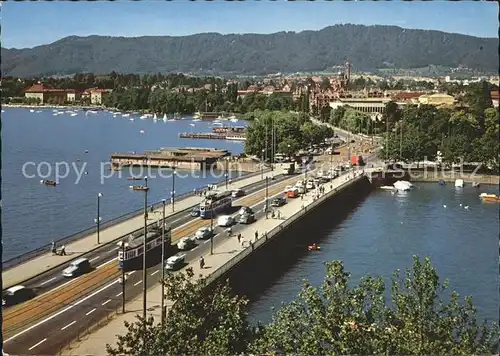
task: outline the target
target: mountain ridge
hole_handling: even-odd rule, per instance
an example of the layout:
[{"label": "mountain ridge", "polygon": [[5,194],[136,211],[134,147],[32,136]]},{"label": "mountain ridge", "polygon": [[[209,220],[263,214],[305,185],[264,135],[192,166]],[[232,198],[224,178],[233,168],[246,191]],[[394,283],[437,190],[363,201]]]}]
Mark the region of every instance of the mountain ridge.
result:
[{"label": "mountain ridge", "polygon": [[432,30],[406,29],[401,27],[380,25],[370,26],[345,24],[329,26],[320,30],[284,31],[268,34],[222,34],[213,32],[179,36],[152,36],[122,37],[91,35],[87,36],[69,36],[48,44],[23,49],[1,48],[3,74],[22,77],[36,76],[63,75],[85,72],[102,74],[114,71],[125,73],[190,72],[211,74],[218,73],[263,74],[280,72],[321,71],[343,63],[348,60],[356,70],[373,70],[381,68],[416,68],[431,65],[440,65],[454,68],[463,67],[486,72],[496,72],[498,68],[498,39],[477,37]]}]

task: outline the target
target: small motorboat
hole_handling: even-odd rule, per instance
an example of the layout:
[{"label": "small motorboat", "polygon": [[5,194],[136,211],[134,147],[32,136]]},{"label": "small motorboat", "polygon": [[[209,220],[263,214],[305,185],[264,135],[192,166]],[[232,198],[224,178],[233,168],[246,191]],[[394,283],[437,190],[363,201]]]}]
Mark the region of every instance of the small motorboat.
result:
[{"label": "small motorboat", "polygon": [[443,186],[447,184],[446,183],[444,180],[440,180],[439,183],[439,185]]},{"label": "small motorboat", "polygon": [[321,248],[315,244],[311,245],[308,246],[308,251],[316,251],[321,250]]},{"label": "small motorboat", "polygon": [[479,195],[481,199],[485,202],[500,202],[500,196],[495,195],[495,194],[482,193]]},{"label": "small motorboat", "polygon": [[55,186],[58,184],[54,181],[50,180],[41,180],[40,183],[43,184],[51,186]]},{"label": "small motorboat", "polygon": [[400,181],[397,181],[393,184],[394,188],[398,190],[399,191],[408,191],[412,189],[414,187],[413,184],[408,181],[404,181],[398,180]]},{"label": "small motorboat", "polygon": [[457,179],[455,182],[455,187],[462,188],[464,187],[464,181],[461,179]]},{"label": "small motorboat", "polygon": [[385,190],[391,191],[395,191],[397,189],[393,186],[381,186],[380,189]]},{"label": "small motorboat", "polygon": [[135,177],[128,177],[127,180],[133,180],[131,181],[140,180],[143,178]]},{"label": "small motorboat", "polygon": [[145,191],[149,190],[149,187],[147,186],[140,185],[138,186],[130,186],[131,189],[135,191]]},{"label": "small motorboat", "polygon": [[475,181],[472,183],[472,187],[479,188],[480,187],[480,183],[479,183]]}]

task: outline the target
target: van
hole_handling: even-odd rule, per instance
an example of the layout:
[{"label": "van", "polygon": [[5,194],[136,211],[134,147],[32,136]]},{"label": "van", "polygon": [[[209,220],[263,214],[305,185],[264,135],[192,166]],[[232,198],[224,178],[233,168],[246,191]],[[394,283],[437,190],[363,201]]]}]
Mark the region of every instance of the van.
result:
[{"label": "van", "polygon": [[70,264],[67,268],[63,270],[63,273],[62,273],[64,277],[75,277],[81,275],[90,271],[91,269],[90,261],[86,258],[80,258],[76,260],[70,263]]},{"label": "van", "polygon": [[287,193],[287,197],[290,198],[297,198],[299,194],[299,190],[295,188],[296,189],[289,190]]}]

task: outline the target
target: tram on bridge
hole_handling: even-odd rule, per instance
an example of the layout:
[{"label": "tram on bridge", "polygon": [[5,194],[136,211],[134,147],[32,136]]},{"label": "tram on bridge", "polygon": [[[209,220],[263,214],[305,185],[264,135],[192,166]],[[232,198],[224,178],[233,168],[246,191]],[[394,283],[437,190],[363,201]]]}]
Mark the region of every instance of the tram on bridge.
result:
[{"label": "tram on bridge", "polygon": [[231,208],[232,204],[232,195],[231,191],[226,191],[224,192],[209,192],[205,198],[200,204],[200,217],[203,219],[209,219],[219,213],[226,211]]},{"label": "tram on bridge", "polygon": [[[124,240],[117,243],[121,247],[118,252],[118,259],[120,268],[124,269],[124,271],[130,271],[142,269],[143,265],[144,243],[144,232],[137,232],[130,235]],[[152,227],[149,227],[146,236],[146,257],[149,265],[157,264],[161,260],[162,244],[162,230],[161,226],[156,226]],[[171,226],[165,226],[164,244],[165,250],[165,259],[167,258],[175,252],[175,250],[171,243]],[[126,244],[123,248],[122,244]]]}]

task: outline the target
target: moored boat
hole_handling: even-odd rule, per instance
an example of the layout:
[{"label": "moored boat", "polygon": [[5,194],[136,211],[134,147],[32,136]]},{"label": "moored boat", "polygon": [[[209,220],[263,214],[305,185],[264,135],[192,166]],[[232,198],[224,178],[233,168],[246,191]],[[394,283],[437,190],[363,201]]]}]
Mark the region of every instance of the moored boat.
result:
[{"label": "moored boat", "polygon": [[495,195],[495,194],[482,193],[478,196],[485,202],[500,202],[500,196]]},{"label": "moored boat", "polygon": [[137,191],[145,191],[149,190],[149,187],[147,186],[140,185],[138,186],[130,186],[131,189]]},{"label": "moored boat", "polygon": [[464,181],[461,179],[457,179],[455,182],[455,187],[463,188],[464,186]]},{"label": "moored boat", "polygon": [[412,183],[407,181],[403,181],[399,180],[400,181],[397,181],[393,184],[395,189],[396,188],[399,191],[407,191],[413,188],[414,187]]},{"label": "moored boat", "polygon": [[54,181],[50,180],[41,180],[40,183],[43,184],[51,186],[55,186],[58,184]]}]

